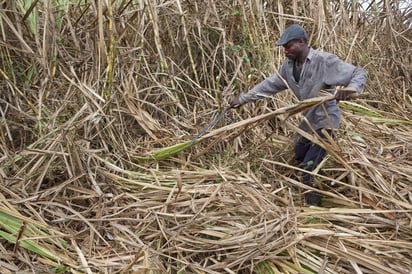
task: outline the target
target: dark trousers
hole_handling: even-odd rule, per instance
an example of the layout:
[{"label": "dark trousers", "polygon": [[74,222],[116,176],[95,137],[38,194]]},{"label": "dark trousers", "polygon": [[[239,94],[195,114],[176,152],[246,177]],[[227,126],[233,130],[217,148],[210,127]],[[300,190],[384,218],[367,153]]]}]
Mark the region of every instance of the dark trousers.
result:
[{"label": "dark trousers", "polygon": [[[324,158],[327,152],[322,147],[299,135],[295,144],[294,150],[295,154],[295,159],[300,163],[300,167],[304,169],[309,171],[313,171],[320,163]],[[313,186],[313,179],[311,175],[305,172],[302,177],[302,183],[308,185]],[[322,133],[321,128],[315,132],[322,138],[326,139],[325,135]],[[333,136],[331,130],[325,130],[329,136]]]}]

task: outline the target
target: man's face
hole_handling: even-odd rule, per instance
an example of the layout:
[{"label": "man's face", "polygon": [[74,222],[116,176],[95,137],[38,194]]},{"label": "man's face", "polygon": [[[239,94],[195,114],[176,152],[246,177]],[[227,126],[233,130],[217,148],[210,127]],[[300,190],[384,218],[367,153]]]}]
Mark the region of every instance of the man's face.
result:
[{"label": "man's face", "polygon": [[288,42],[288,43],[284,45],[284,52],[287,58],[291,60],[295,60],[299,58],[303,51],[303,49],[304,41],[301,39],[297,40],[292,40]]}]

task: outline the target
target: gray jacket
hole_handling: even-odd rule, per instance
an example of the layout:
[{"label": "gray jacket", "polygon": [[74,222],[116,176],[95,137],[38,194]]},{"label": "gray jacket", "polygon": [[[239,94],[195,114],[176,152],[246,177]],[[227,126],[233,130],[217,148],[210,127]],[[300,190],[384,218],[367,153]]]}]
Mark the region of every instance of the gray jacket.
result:
[{"label": "gray jacket", "polygon": [[[363,92],[367,77],[365,70],[345,62],[335,55],[310,48],[308,56],[302,69],[299,82],[296,82],[293,73],[293,60],[288,60],[280,67],[279,72],[267,78],[246,93],[241,94],[239,98],[240,103],[252,102],[275,94],[288,88],[292,90],[299,100],[302,100],[318,96],[318,92],[323,89],[333,89],[337,86],[354,87],[359,94]],[[309,109],[303,113],[307,120],[315,130],[323,128],[338,128],[340,123],[341,117],[339,108],[335,99],[325,103],[323,108],[322,105]],[[310,128],[305,121],[301,121],[300,128],[310,133]]]}]

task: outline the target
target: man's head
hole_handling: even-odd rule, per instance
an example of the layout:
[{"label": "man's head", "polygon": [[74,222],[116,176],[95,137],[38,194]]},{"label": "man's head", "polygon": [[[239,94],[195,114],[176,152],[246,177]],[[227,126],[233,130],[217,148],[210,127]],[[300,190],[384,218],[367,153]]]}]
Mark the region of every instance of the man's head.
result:
[{"label": "man's head", "polygon": [[283,33],[277,43],[278,46],[282,46],[286,45],[289,41],[294,40],[304,39],[304,41],[307,41],[307,35],[306,31],[299,25],[295,24],[290,26],[283,32]]},{"label": "man's head", "polygon": [[288,27],[281,36],[276,45],[283,46],[285,50],[285,54],[287,58],[293,60],[297,60],[303,63],[308,53],[307,36],[306,31],[300,26],[295,24]]}]

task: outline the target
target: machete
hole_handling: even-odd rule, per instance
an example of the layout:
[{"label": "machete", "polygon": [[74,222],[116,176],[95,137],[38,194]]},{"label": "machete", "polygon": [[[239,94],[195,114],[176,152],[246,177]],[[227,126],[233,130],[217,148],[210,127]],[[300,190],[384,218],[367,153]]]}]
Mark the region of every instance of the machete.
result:
[{"label": "machete", "polygon": [[207,132],[210,129],[216,125],[225,115],[228,112],[233,108],[230,106],[225,109],[214,119],[197,134],[194,136],[190,142],[190,146],[194,144],[194,142]]}]

